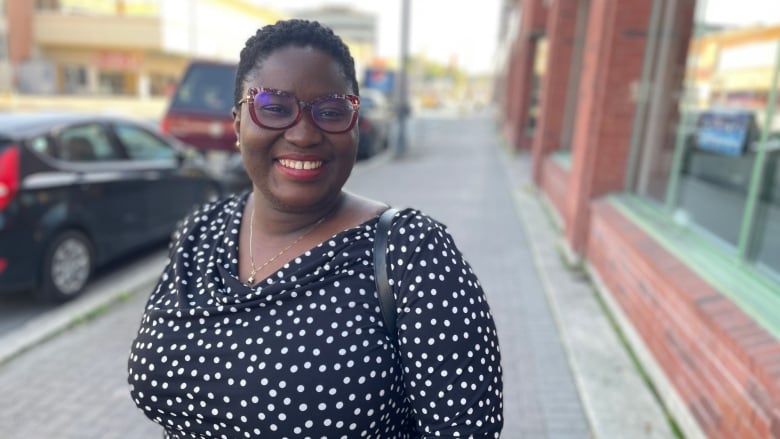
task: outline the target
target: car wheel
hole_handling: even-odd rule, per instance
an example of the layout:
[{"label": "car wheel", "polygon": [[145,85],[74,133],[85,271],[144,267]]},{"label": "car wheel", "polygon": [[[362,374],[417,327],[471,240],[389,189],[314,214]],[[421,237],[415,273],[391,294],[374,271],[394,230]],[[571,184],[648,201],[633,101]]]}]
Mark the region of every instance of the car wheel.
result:
[{"label": "car wheel", "polygon": [[64,302],[77,296],[82,292],[88,281],[94,265],[92,245],[88,237],[79,231],[70,230],[57,235],[50,243],[45,254],[42,270],[42,283],[39,289],[41,299],[51,302]]}]

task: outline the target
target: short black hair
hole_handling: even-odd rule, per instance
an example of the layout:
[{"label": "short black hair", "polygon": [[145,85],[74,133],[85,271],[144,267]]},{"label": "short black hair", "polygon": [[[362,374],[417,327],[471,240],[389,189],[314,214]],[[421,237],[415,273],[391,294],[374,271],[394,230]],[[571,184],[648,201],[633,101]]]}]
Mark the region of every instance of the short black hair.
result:
[{"label": "short black hair", "polygon": [[355,94],[359,94],[358,83],[356,76],[354,61],[346,44],[329,28],[316,21],[312,21],[300,19],[290,19],[277,22],[258,29],[254,35],[247,39],[245,46],[241,51],[235,80],[234,97],[234,103],[239,102],[243,97],[243,83],[250,71],[256,68],[276,50],[288,47],[310,47],[320,50],[334,58],[341,67],[347,80],[351,82]]}]

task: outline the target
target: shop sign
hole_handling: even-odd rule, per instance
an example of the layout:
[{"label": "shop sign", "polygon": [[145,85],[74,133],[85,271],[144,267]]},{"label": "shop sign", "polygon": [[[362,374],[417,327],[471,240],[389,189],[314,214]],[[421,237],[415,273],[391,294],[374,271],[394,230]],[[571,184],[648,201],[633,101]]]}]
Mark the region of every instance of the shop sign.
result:
[{"label": "shop sign", "polygon": [[731,156],[738,156],[742,154],[749,139],[752,129],[755,125],[753,113],[748,111],[711,110],[704,112],[700,115],[696,132],[696,146],[700,149]]},{"label": "shop sign", "polygon": [[376,68],[370,67],[365,70],[364,86],[367,88],[377,89],[383,92],[387,95],[392,94],[395,88],[396,78],[395,72],[384,68]]},{"label": "shop sign", "polygon": [[142,63],[142,55],[139,53],[133,53],[121,52],[108,51],[104,52],[98,52],[96,59],[96,64],[99,68],[107,70],[117,70],[121,71],[130,70],[136,70],[140,68]]}]

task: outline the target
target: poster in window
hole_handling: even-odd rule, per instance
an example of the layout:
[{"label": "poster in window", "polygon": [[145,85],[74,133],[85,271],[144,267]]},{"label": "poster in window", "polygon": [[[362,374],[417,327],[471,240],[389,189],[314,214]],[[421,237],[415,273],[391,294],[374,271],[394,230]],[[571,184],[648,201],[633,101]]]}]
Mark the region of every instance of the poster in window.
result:
[{"label": "poster in window", "polygon": [[749,140],[754,124],[754,117],[751,111],[733,111],[711,110],[702,113],[699,119],[696,134],[696,144],[697,148],[719,154],[731,156],[738,156],[742,155]]}]

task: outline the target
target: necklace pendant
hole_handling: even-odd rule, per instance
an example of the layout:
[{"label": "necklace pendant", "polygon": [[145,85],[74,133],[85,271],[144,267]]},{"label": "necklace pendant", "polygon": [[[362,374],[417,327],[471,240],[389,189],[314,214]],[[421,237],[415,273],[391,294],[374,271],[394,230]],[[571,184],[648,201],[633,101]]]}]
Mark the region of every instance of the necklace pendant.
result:
[{"label": "necklace pendant", "polygon": [[247,279],[247,283],[248,285],[252,285],[254,283],[254,279],[255,280],[253,275],[251,276]]}]

